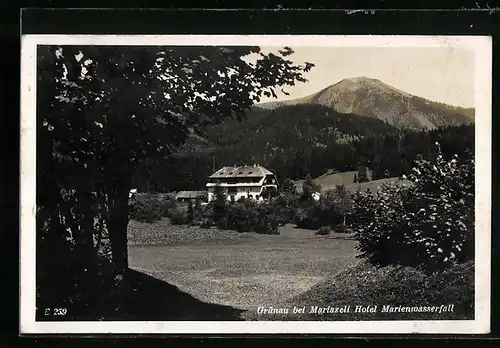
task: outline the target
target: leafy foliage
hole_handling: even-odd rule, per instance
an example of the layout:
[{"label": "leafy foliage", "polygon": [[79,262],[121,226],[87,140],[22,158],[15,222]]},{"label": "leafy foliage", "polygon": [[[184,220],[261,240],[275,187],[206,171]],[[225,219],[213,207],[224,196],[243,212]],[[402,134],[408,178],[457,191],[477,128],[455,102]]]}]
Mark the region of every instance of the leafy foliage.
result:
[{"label": "leafy foliage", "polygon": [[346,217],[352,212],[352,205],[351,198],[344,185],[339,185],[333,190],[324,192],[319,201],[310,200],[308,201],[303,201],[296,210],[295,222],[300,228],[317,229],[324,226],[335,228],[340,225],[345,225]]},{"label": "leafy foliage", "polygon": [[279,226],[279,215],[275,206],[268,202],[258,202],[252,199],[247,199],[243,198],[233,203],[226,202],[224,208],[224,214],[218,222],[214,221],[212,222],[222,230],[234,230],[240,232],[255,232],[261,234],[279,234],[278,228]]},{"label": "leafy foliage", "polygon": [[342,226],[345,227],[346,223],[346,216],[352,213],[352,201],[351,196],[344,185],[337,185],[333,193],[333,200],[335,215],[338,216],[342,216],[343,218]]},{"label": "leafy foliage", "polygon": [[215,199],[213,202],[213,207],[212,211],[213,213],[213,217],[214,224],[220,227],[226,227],[223,224],[224,217],[226,214],[227,197],[225,193],[224,188],[217,184],[214,189],[214,193]]},{"label": "leafy foliage", "polygon": [[192,217],[192,215],[190,216],[188,211],[182,207],[177,206],[168,210],[168,216],[170,219],[172,224],[177,225],[184,225],[193,222]]},{"label": "leafy foliage", "polygon": [[314,234],[318,235],[322,235],[323,236],[328,235],[332,232],[330,227],[328,226],[324,226],[320,228],[319,228],[317,232]]},{"label": "leafy foliage", "polygon": [[273,205],[266,202],[257,204],[257,215],[259,218],[256,222],[254,229],[256,233],[262,234],[275,235],[279,235],[279,216]]},{"label": "leafy foliage", "polygon": [[[89,285],[91,274],[97,274],[98,253],[95,240],[101,240],[104,235],[109,236],[113,265],[117,274],[123,274],[128,267],[126,233],[129,215],[128,194],[134,180],[139,180],[143,186],[150,187],[150,180],[159,163],[179,149],[189,136],[208,124],[216,124],[227,118],[242,119],[249,108],[264,95],[275,95],[275,88],[294,85],[298,81],[305,81],[302,74],[310,70],[314,64],[295,65],[285,57],[294,52],[286,48],[280,55],[260,53],[260,47],[222,47],[204,46],[190,47],[46,46],[38,46],[37,119],[37,190],[39,255],[41,259],[54,252],[55,248],[66,248],[67,253],[58,249],[61,253],[77,260],[71,272],[61,268],[60,274],[48,263],[37,263],[41,288],[51,287],[65,276],[70,284],[76,278]],[[259,56],[253,65],[242,59],[251,53]],[[157,215],[155,210],[148,213],[152,220]],[[57,279],[49,280],[51,274],[57,274]],[[72,246],[65,244],[66,239],[71,240]],[[73,296],[63,291],[60,296]],[[47,306],[59,306],[62,301]],[[133,178],[139,170],[142,175]]]},{"label": "leafy foliage", "polygon": [[235,230],[239,232],[249,232],[253,231],[259,219],[263,218],[258,215],[257,203],[252,200],[246,199],[242,199],[232,204],[228,204],[228,208],[225,217],[226,229]]},{"label": "leafy foliage", "polygon": [[446,268],[453,264],[464,262],[473,259],[474,223],[474,160],[471,154],[463,159],[456,156],[449,160],[444,159],[439,146],[437,146],[437,157],[432,160],[417,160],[411,174],[407,177],[414,185],[407,187],[388,184],[376,194],[357,192],[354,198],[354,214],[356,218],[351,227],[355,230],[359,244],[360,256],[379,266],[398,265],[421,267],[428,271],[433,271]]},{"label": "leafy foliage", "polygon": [[299,196],[296,190],[294,185],[288,179],[281,189],[278,195],[269,201],[269,203],[273,208],[276,213],[279,224],[282,225],[293,222],[295,218],[295,213],[299,206]]},{"label": "leafy foliage", "polygon": [[161,219],[164,214],[164,206],[160,200],[154,196],[148,195],[139,195],[141,196],[136,196],[132,203],[131,212],[131,218],[138,221],[143,222],[147,222],[152,223]]},{"label": "leafy foliage", "polygon": [[358,183],[370,182],[369,181],[369,180],[366,166],[360,166],[357,173],[357,177],[356,178]]},{"label": "leafy foliage", "polygon": [[312,196],[314,193],[318,193],[322,191],[320,185],[315,184],[312,179],[310,175],[307,175],[306,179],[304,181],[302,188],[301,201],[305,201],[306,202],[311,201],[313,200]]}]

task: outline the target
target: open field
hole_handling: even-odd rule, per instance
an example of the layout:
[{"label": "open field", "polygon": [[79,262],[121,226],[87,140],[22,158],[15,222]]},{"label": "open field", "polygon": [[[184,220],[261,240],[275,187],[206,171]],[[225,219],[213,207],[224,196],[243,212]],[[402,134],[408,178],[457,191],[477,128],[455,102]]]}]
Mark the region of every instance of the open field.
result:
[{"label": "open field", "polygon": [[[334,275],[357,264],[355,242],[344,234],[333,234],[328,237],[315,236],[314,231],[297,229],[291,225],[281,226],[280,235],[260,235],[253,233],[241,233],[170,225],[166,219],[152,225],[132,222],[129,231],[131,242],[129,250],[130,266],[137,271],[147,274],[175,286],[180,290],[203,302],[228,306],[243,310],[255,310],[259,306],[276,305],[285,300],[293,298],[310,289],[326,277]],[[152,233],[157,236],[147,239],[139,235]],[[145,233],[141,229],[150,227]]]},{"label": "open field", "polygon": [[[396,177],[387,178],[375,180],[363,183],[354,183],[354,177],[357,171],[340,172],[329,171],[312,180],[315,184],[320,185],[323,192],[333,190],[338,185],[345,185],[347,189],[352,192],[369,190],[376,193],[384,183],[398,183],[404,185],[409,185],[412,183],[407,180],[401,180]],[[302,187],[304,180],[298,180],[294,182],[299,193],[302,192]],[[371,177],[371,171],[368,170],[368,176]]]}]

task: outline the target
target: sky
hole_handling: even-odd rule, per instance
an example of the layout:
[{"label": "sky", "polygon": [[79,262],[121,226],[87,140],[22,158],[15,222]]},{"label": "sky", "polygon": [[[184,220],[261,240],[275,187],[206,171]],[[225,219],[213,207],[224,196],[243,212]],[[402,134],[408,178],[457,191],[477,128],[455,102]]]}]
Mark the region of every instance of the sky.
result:
[{"label": "sky", "polygon": [[[268,98],[261,100],[261,102],[292,99],[310,95],[343,79],[362,76],[378,79],[392,86],[411,94],[455,106],[474,107],[475,70],[474,51],[462,48],[408,47],[371,47],[292,47],[295,53],[287,58],[296,63],[311,62],[317,65],[305,76],[310,82],[302,83],[285,89],[291,96],[278,93],[278,99]],[[278,48],[260,47],[264,53],[277,52]],[[254,59],[249,57],[250,62]]]}]

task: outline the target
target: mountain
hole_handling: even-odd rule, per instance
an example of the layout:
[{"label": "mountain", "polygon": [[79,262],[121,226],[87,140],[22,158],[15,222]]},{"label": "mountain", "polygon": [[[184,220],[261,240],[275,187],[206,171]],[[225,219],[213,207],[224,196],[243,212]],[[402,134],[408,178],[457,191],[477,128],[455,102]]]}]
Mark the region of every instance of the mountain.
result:
[{"label": "mountain", "polygon": [[466,125],[426,130],[399,129],[379,119],[350,114],[339,113],[330,107],[312,103],[284,106],[269,110],[253,107],[242,120],[226,120],[220,125],[206,127],[198,134],[192,133],[184,145],[174,154],[165,160],[145,164],[144,168],[138,167],[134,184],[139,190],[164,192],[184,190],[199,190],[205,187],[207,177],[222,166],[246,163],[254,163],[262,165],[276,174],[280,178],[303,179],[308,175],[316,178],[329,170],[341,172],[358,170],[360,166],[367,166],[372,172],[373,180],[399,176],[411,169],[411,165],[418,156],[428,158],[436,152],[435,142],[439,142],[444,154],[451,156],[457,153],[459,157],[467,155],[466,149],[474,150],[474,125]]},{"label": "mountain", "polygon": [[285,105],[296,105],[319,104],[331,108],[339,113],[360,115],[381,120],[401,129],[435,129],[440,127],[470,124],[474,122],[474,108],[466,109],[428,100],[421,97],[415,96],[395,88],[379,80],[366,77],[356,77],[343,80],[316,93],[306,97],[285,101],[264,103],[256,105],[263,109],[272,110]]},{"label": "mountain", "polygon": [[220,125],[207,129],[203,137],[218,147],[215,153],[217,160],[217,166],[244,163],[256,163],[266,165],[282,176],[290,176],[285,173],[294,173],[294,176],[303,176],[307,174],[316,175],[323,173],[325,168],[333,167],[338,168],[352,168],[358,160],[353,144],[367,137],[381,137],[392,134],[398,134],[400,130],[380,120],[352,114],[342,114],[322,105],[314,104],[284,106],[271,110],[253,108],[241,122],[235,120],[227,121]]},{"label": "mountain", "polygon": [[209,153],[214,152],[217,146],[213,143],[201,136],[193,132],[188,136],[188,137],[183,145],[177,150],[177,154],[182,154],[203,153]]},{"label": "mountain", "polygon": [[202,136],[207,142],[221,146],[226,146],[239,144],[252,143],[253,150],[258,149],[268,144],[274,145],[280,143],[286,151],[295,141],[307,141],[310,147],[321,146],[332,143],[344,143],[359,139],[369,135],[382,135],[398,133],[398,129],[380,120],[361,116],[354,114],[344,114],[319,104],[301,104],[297,105],[286,105],[270,110],[266,110],[256,107],[249,111],[244,119],[240,121],[234,120],[227,120],[222,124],[207,128]]}]

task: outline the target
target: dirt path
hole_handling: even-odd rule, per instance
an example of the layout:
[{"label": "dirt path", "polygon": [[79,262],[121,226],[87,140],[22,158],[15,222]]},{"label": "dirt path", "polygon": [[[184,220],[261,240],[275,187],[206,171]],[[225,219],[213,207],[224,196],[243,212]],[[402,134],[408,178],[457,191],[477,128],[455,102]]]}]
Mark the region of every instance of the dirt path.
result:
[{"label": "dirt path", "polygon": [[140,245],[130,246],[129,251],[131,267],[176,286],[181,290],[204,302],[220,304],[248,310],[263,306],[274,305],[308,290],[326,276],[334,274],[355,264],[355,242],[351,240],[317,237],[310,231],[298,230],[285,225],[280,236],[271,236],[255,235],[250,238],[243,236],[241,241],[236,238],[225,242],[184,245]]}]

